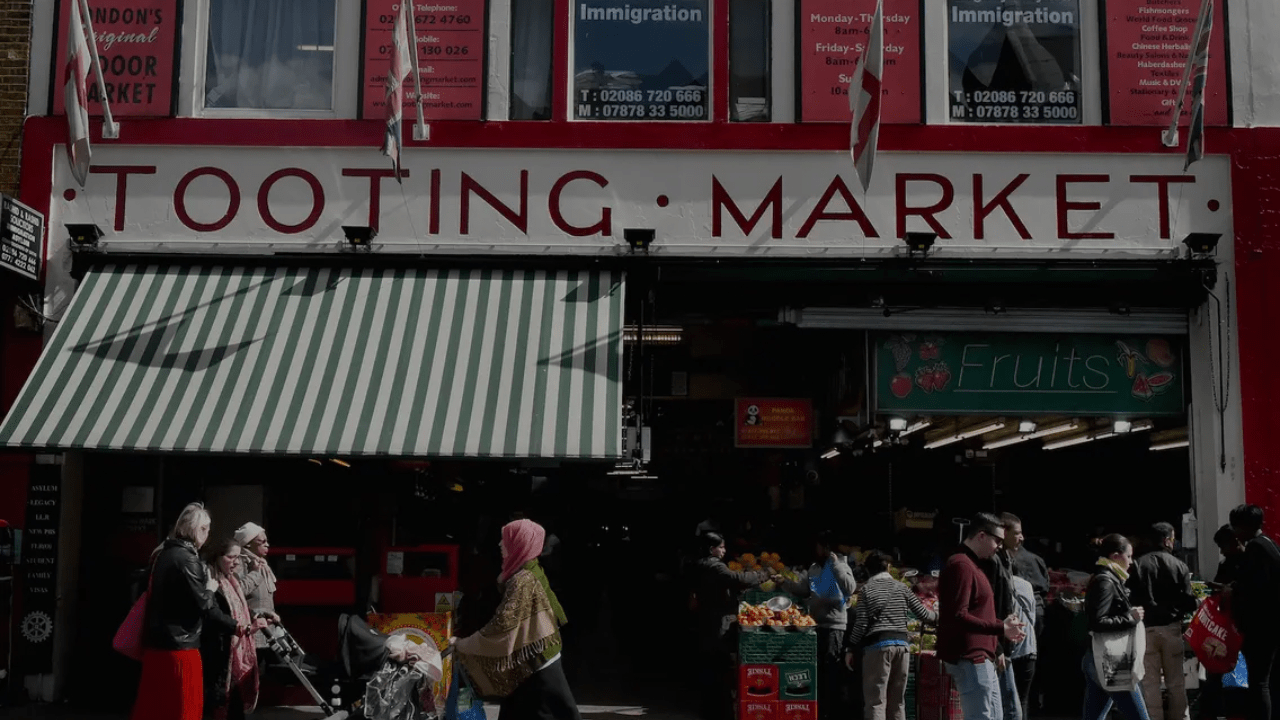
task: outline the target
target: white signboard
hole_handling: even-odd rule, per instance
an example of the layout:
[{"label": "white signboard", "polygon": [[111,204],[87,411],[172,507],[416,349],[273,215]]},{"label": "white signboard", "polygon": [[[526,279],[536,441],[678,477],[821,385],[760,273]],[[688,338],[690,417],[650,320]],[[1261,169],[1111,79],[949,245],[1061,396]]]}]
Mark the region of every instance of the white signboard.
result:
[{"label": "white signboard", "polygon": [[886,255],[902,251],[905,232],[935,232],[934,256],[1042,256],[1103,257],[1158,254],[1173,249],[1190,232],[1231,233],[1231,200],[1228,158],[1208,157],[1183,174],[1182,155],[1084,155],[882,153],[869,194],[863,195],[845,152],[721,152],[525,150],[406,150],[403,186],[396,183],[387,160],[373,148],[325,149],[112,146],[100,145],[85,189],[78,188],[57,152],[51,210],[53,229],[68,223],[98,222],[108,248],[163,252],[329,252],[346,248],[343,225],[377,226],[373,252],[470,254],[610,254],[627,252],[623,229],[654,229],[653,254],[691,256],[849,257]]}]

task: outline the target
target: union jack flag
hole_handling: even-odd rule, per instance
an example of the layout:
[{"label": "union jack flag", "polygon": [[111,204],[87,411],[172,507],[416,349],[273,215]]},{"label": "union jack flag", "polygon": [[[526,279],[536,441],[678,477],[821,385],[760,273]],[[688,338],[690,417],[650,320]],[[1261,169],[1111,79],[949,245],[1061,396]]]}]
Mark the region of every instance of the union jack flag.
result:
[{"label": "union jack flag", "polygon": [[1203,158],[1204,152],[1204,95],[1209,57],[1209,47],[1213,26],[1214,0],[1204,0],[1194,46],[1189,57],[1191,65],[1190,82],[1192,95],[1191,102],[1191,117],[1186,158],[1184,172],[1194,162]]},{"label": "union jack flag", "polygon": [[90,69],[90,54],[81,13],[80,0],[74,0],[71,4],[68,29],[68,53],[64,74],[64,97],[68,128],[67,152],[69,164],[73,175],[80,186],[84,187],[90,167],[91,153],[89,133],[89,115],[87,93],[87,80]]},{"label": "union jack flag", "polygon": [[401,177],[402,124],[404,97],[404,79],[414,68],[416,44],[411,45],[409,39],[409,28],[412,22],[410,15],[410,2],[402,1],[394,26],[390,63],[386,78],[386,132],[382,152],[391,158],[397,182],[402,182]]},{"label": "union jack flag", "polygon": [[865,193],[869,186],[874,165],[880,127],[884,53],[882,0],[878,0],[869,31],[869,42],[859,61],[848,91],[850,108],[852,116],[850,142],[851,157],[857,174]]}]

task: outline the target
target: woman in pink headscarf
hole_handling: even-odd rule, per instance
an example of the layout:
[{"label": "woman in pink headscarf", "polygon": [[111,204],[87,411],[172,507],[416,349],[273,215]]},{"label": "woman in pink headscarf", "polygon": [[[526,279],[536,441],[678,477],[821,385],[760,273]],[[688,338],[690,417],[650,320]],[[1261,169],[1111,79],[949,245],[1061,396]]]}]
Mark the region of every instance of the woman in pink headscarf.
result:
[{"label": "woman in pink headscarf", "polygon": [[458,640],[456,650],[479,695],[485,698],[501,698],[500,720],[580,720],[580,715],[560,662],[562,643],[559,628],[566,623],[565,614],[538,561],[544,543],[545,529],[531,520],[518,520],[503,527],[501,546],[504,566],[498,579],[503,592],[503,598],[494,617],[476,633]]}]

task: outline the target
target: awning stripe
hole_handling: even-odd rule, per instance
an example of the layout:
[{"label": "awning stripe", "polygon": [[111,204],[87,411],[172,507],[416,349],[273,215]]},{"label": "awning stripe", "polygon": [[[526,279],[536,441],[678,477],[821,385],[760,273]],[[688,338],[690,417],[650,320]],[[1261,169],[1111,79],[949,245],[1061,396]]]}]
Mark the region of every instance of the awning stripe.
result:
[{"label": "awning stripe", "polygon": [[611,458],[620,455],[622,275],[608,272],[314,268],[185,267],[118,265],[88,274],[0,430],[3,446],[37,449],[92,449],[342,457],[358,456]]}]

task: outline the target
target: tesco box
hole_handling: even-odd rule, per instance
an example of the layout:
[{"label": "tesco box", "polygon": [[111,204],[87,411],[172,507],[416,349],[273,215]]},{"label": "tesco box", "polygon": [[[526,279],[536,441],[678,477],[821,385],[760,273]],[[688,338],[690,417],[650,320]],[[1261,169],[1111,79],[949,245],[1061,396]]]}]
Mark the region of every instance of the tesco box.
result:
[{"label": "tesco box", "polygon": [[740,665],[738,669],[738,702],[753,702],[778,699],[778,665]]}]

